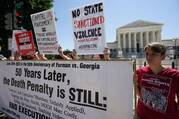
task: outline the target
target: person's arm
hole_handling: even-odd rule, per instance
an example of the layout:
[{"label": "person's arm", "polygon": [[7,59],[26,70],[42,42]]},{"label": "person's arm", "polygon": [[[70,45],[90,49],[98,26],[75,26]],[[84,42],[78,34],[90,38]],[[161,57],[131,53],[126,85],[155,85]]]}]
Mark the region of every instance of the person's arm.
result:
[{"label": "person's arm", "polygon": [[63,50],[60,46],[58,50],[60,56],[65,60],[73,60],[71,58],[63,54]]},{"label": "person's arm", "polygon": [[134,92],[134,106],[135,114],[134,115],[136,119],[137,117],[137,104],[139,97],[139,90],[138,77],[136,72],[136,68],[134,71],[133,78]]},{"label": "person's arm", "polygon": [[179,71],[177,69],[177,76],[176,77],[178,86],[177,84],[177,88],[175,100],[177,105],[178,113],[179,111],[179,79],[178,81],[179,77]]},{"label": "person's arm", "polygon": [[15,61],[19,61],[22,60],[22,57],[21,57],[19,52],[16,51],[14,54],[14,59]]},{"label": "person's arm", "polygon": [[109,48],[105,48],[103,52],[104,54],[104,60],[110,60],[110,53]]},{"label": "person's arm", "polygon": [[7,60],[7,58],[0,54],[0,60]]},{"label": "person's arm", "polygon": [[74,60],[78,60],[79,58],[75,49],[73,49],[72,54],[72,56]]},{"label": "person's arm", "polygon": [[37,51],[36,53],[35,53],[31,55],[30,55],[32,59],[30,60],[39,60],[38,53]]},{"label": "person's arm", "polygon": [[134,83],[134,87],[137,95],[139,95],[139,85],[137,79],[138,81],[138,78],[136,72],[136,70],[133,75]]},{"label": "person's arm", "polygon": [[177,94],[177,106],[179,112],[179,91]]},{"label": "person's arm", "polygon": [[38,54],[39,60],[44,61],[48,60],[45,56],[44,54]]},{"label": "person's arm", "polygon": [[14,60],[14,56],[10,56],[8,59],[8,60],[13,61]]}]

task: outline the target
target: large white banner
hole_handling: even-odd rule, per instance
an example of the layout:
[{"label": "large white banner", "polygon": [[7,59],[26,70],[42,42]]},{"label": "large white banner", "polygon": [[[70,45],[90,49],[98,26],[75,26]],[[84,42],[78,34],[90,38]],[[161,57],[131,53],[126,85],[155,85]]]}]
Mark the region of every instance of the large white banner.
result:
[{"label": "large white banner", "polygon": [[36,61],[22,61],[18,62],[12,61],[0,61],[0,110],[8,114],[17,119],[85,119],[133,119],[132,98],[132,89],[133,85],[132,81],[132,63],[128,61],[46,61],[42,62]]},{"label": "large white banner", "polygon": [[55,17],[53,9],[50,9],[45,11],[37,13],[31,15],[31,21],[32,19],[33,26],[35,33],[36,39],[40,53],[47,54],[58,54],[58,45],[56,32],[55,21]]},{"label": "large white banner", "polygon": [[105,45],[105,34],[104,25],[105,19],[103,13],[103,2],[97,2],[99,3],[94,3],[90,5],[87,5],[71,10],[72,21],[73,29],[73,36],[74,38],[75,48],[78,54],[103,54],[103,52]]}]

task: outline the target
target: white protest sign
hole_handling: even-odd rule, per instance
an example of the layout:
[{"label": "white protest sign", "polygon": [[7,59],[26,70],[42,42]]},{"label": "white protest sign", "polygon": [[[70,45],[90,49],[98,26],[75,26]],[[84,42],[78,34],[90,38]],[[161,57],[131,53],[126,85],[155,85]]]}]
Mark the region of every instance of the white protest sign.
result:
[{"label": "white protest sign", "polygon": [[8,38],[8,50],[12,50],[12,38]]},{"label": "white protest sign", "polygon": [[132,68],[133,64],[129,61],[61,61],[46,61],[42,62],[34,61],[22,61],[18,62],[12,61],[2,61],[0,64],[0,101],[0,110],[10,115],[15,118],[22,119],[31,119],[35,118],[39,119],[43,118],[48,119],[112,119],[133,119],[132,98],[132,92],[133,84],[132,75],[133,73]]},{"label": "white protest sign", "polygon": [[97,2],[99,3],[94,3],[90,5],[87,5],[71,10],[72,21],[73,29],[73,34],[75,46],[75,48],[78,54],[103,54],[104,49],[105,45],[105,32],[104,25],[105,19],[103,13],[103,2]]},{"label": "white protest sign", "polygon": [[31,19],[33,24],[34,32],[35,30],[35,35],[38,47],[40,53],[47,54],[59,54],[58,51],[58,45],[56,32],[55,21],[55,17],[53,9],[50,9],[45,11],[37,13],[31,15]]}]

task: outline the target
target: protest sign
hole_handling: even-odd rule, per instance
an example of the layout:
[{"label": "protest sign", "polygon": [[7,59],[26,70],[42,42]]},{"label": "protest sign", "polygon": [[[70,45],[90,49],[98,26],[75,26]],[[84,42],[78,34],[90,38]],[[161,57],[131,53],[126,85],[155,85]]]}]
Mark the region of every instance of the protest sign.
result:
[{"label": "protest sign", "polygon": [[13,30],[12,37],[12,41],[8,42],[11,44],[13,45],[11,45],[9,50],[12,50],[12,55],[14,55],[14,53],[18,50],[15,36],[18,32],[19,33],[26,31],[27,30]]},{"label": "protest sign", "polygon": [[39,52],[45,54],[58,54],[58,45],[56,31],[55,22],[55,18],[53,9],[50,9],[45,11],[37,13],[31,15],[31,19],[33,24],[33,26],[35,33],[37,43]]},{"label": "protest sign", "polygon": [[71,10],[72,21],[73,29],[73,36],[74,38],[75,48],[78,54],[103,54],[103,52],[105,45],[105,34],[104,25],[105,19],[103,13],[103,2],[99,2],[89,5],[87,5]]},{"label": "protest sign", "polygon": [[12,50],[12,38],[8,38],[8,50]]},{"label": "protest sign", "polygon": [[23,56],[30,55],[35,53],[34,40],[33,42],[32,32],[30,31],[25,31],[27,32],[23,32],[15,34],[16,40],[17,45],[19,54]]},{"label": "protest sign", "polygon": [[45,118],[46,119],[133,119],[132,98],[132,93],[133,83],[132,76],[133,78],[132,63],[129,61],[62,61],[45,61],[41,62],[35,61],[22,61],[18,62],[12,61],[4,61],[0,63],[0,68],[4,70],[0,70],[0,110],[11,115],[13,118],[28,119],[32,118],[39,119]]}]

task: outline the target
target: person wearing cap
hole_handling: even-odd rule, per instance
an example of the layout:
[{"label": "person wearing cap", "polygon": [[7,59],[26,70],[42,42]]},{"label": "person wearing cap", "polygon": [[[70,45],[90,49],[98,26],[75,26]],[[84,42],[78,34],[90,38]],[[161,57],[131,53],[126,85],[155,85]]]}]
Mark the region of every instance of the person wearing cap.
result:
[{"label": "person wearing cap", "polygon": [[138,101],[137,104],[137,113],[138,119],[179,119],[179,71],[176,70],[162,65],[162,61],[165,59],[166,53],[166,49],[164,45],[160,43],[156,42],[147,45],[144,49],[146,60],[148,64],[147,66],[137,69],[134,75],[134,80],[136,84],[137,88]]}]

